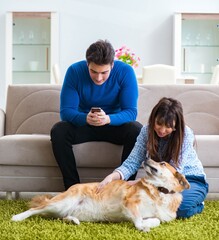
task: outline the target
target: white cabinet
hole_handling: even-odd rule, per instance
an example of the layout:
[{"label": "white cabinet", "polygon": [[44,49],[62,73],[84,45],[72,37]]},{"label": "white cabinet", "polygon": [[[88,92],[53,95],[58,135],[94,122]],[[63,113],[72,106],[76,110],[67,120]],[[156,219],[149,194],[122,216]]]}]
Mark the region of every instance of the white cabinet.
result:
[{"label": "white cabinet", "polygon": [[200,84],[206,84],[210,83],[212,75],[215,65],[219,64],[219,14],[176,13],[174,20],[174,63],[179,71],[178,73],[182,78],[195,79],[195,83]]},{"label": "white cabinet", "polygon": [[7,65],[6,68],[7,84],[22,84],[45,83],[54,83],[54,78],[52,71],[53,66],[58,63],[59,59],[58,44],[59,35],[58,28],[58,14],[54,12],[8,12],[6,15],[6,61]]}]

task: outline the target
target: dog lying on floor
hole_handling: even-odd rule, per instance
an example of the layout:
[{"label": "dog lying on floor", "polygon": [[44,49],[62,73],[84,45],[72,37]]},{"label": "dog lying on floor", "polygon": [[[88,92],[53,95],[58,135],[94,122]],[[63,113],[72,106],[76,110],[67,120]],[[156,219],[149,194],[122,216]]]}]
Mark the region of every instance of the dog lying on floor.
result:
[{"label": "dog lying on floor", "polygon": [[28,210],[12,217],[12,221],[21,221],[33,215],[40,214],[55,218],[59,218],[73,222],[80,225],[80,221],[99,222],[107,221],[112,222],[130,221],[134,223],[135,227],[139,230],[147,232],[153,227],[159,226],[160,222],[167,222],[176,218],[176,212],[182,200],[181,191],[190,187],[184,176],[176,171],[172,166],[165,162],[158,163],[148,158],[143,164],[146,174],[145,178],[140,179],[136,184],[132,185],[128,181],[116,180],[111,182],[98,192],[97,189],[99,183],[92,183],[78,184],[74,185],[64,192],[50,198],[47,196],[37,196],[31,200],[32,207]]}]

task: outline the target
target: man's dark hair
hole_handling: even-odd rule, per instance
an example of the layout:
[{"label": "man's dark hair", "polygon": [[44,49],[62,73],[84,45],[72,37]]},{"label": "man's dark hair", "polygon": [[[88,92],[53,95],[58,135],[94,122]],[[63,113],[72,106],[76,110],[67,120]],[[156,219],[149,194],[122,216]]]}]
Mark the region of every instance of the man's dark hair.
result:
[{"label": "man's dark hair", "polygon": [[88,65],[92,62],[98,65],[102,65],[113,64],[115,55],[115,52],[110,42],[106,40],[99,40],[94,43],[90,45],[86,52],[86,58]]}]

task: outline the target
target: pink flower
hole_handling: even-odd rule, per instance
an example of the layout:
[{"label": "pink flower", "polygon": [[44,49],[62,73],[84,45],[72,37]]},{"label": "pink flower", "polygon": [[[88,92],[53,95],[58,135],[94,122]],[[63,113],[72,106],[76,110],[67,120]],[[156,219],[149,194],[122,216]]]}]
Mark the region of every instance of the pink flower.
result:
[{"label": "pink flower", "polygon": [[136,56],[136,54],[131,52],[131,50],[124,45],[120,48],[115,50],[115,59],[122,61],[130,65],[135,68],[136,67],[138,66],[138,62],[140,61],[140,58]]}]

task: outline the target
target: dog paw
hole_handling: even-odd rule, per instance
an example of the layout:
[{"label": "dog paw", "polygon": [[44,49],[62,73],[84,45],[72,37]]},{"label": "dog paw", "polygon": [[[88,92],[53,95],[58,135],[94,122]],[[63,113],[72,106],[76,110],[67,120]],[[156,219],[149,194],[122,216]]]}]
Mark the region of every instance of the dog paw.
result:
[{"label": "dog paw", "polygon": [[150,228],[152,228],[156,227],[160,225],[160,220],[157,218],[149,218],[145,219],[142,219],[142,221],[136,221],[135,223],[135,227],[139,230],[145,232],[149,232],[150,230]]},{"label": "dog paw", "polygon": [[68,216],[62,219],[68,221],[75,223],[77,225],[81,224],[80,223],[79,219],[75,218],[77,217],[70,216]]},{"label": "dog paw", "polygon": [[148,219],[143,219],[142,225],[145,227],[152,228],[156,227],[160,225],[160,220],[157,218],[146,218]]},{"label": "dog paw", "polygon": [[140,225],[142,226],[136,226],[137,229],[144,232],[149,232],[150,230],[150,228],[146,226]]},{"label": "dog paw", "polygon": [[149,232],[150,230],[150,228],[145,226],[143,228],[142,226],[142,231],[145,232]]},{"label": "dog paw", "polygon": [[20,216],[19,214],[17,215],[12,216],[11,220],[14,221],[22,221],[23,220]]},{"label": "dog paw", "polygon": [[145,232],[149,232],[150,231],[150,227],[148,227],[148,226],[143,224],[143,221],[136,221],[135,223],[135,227],[139,230]]}]

